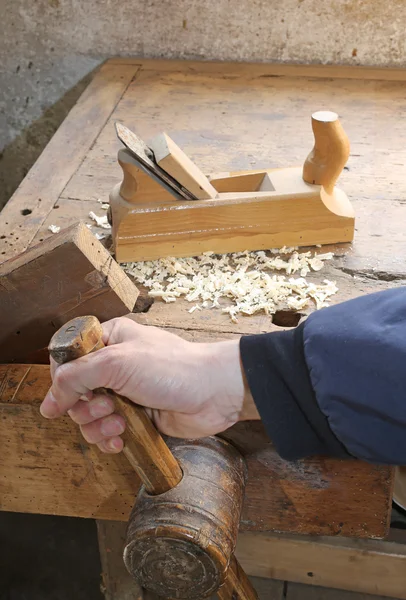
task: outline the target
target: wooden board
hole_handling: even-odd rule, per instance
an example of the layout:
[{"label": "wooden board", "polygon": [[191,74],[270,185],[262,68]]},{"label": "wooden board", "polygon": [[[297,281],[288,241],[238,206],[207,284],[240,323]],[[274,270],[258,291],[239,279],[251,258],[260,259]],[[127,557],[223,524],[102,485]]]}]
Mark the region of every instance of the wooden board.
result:
[{"label": "wooden board", "polygon": [[[40,416],[38,407],[50,385],[49,367],[36,365],[0,365],[0,436],[2,440],[2,477],[0,481],[0,510],[36,512],[114,520],[127,520],[139,486],[139,480],[123,455],[105,455],[84,442],[77,427],[69,418],[47,421]],[[319,458],[289,463],[279,457],[266,436],[261,423],[240,423],[223,435],[246,456],[249,476],[241,522],[241,530],[258,530],[366,537],[382,537],[387,532],[388,501],[392,484],[391,469],[384,467],[375,467],[359,461],[343,461]],[[189,338],[185,332],[179,331],[183,338]],[[208,340],[203,335],[201,341]]]},{"label": "wooden board", "polygon": [[[121,181],[122,173],[117,161],[117,153],[121,146],[114,131],[114,121],[123,121],[144,139],[150,139],[165,129],[204,173],[283,167],[302,164],[313,144],[312,127],[298,127],[298,122],[306,123],[313,111],[322,107],[336,110],[353,147],[347,168],[337,184],[345,190],[356,211],[357,229],[354,244],[334,247],[335,259],[323,270],[308,278],[316,282],[326,278],[337,282],[339,290],[333,303],[406,283],[404,223],[406,219],[406,193],[404,129],[403,116],[406,111],[406,71],[293,65],[260,65],[171,61],[147,61],[131,58],[110,61],[99,71],[75,112],[63,125],[2,215],[2,259],[12,256],[15,249],[21,250],[32,239],[45,239],[52,235],[47,230],[48,224],[65,225],[93,210],[98,199],[107,200],[111,189]],[[7,477],[0,480],[8,510],[57,511],[69,513],[76,498],[79,506],[90,506],[94,493],[94,478],[101,470],[82,466],[91,451],[81,455],[73,453],[66,474],[60,473],[61,456],[57,466],[48,469],[47,461],[60,437],[66,456],[72,451],[63,434],[68,421],[51,432],[34,408],[7,404],[2,410],[2,423],[14,445],[3,460]],[[319,459],[317,466],[319,477],[336,480],[334,517],[323,517],[322,531],[331,530],[327,523],[350,513],[357,523],[364,518],[366,536],[384,530],[389,511],[391,491],[387,475],[370,467],[356,490],[357,474],[345,472],[349,463],[331,463]],[[213,340],[240,334],[273,331],[278,329],[270,317],[261,314],[241,319],[234,325],[226,314],[213,310],[188,312],[191,305],[183,300],[169,305],[156,301],[148,313],[138,316],[140,322],[176,330],[185,337],[199,341]],[[319,529],[320,510],[327,511],[324,492],[313,491],[313,474],[302,469],[300,483],[293,488],[298,514],[291,523],[292,510],[281,524],[282,530],[295,530],[300,520],[302,531]],[[252,478],[258,506],[264,504],[265,491],[270,494],[269,515],[277,529],[286,496],[290,499],[292,487],[285,488],[287,467],[284,463],[272,471],[273,456],[269,468],[260,462]],[[40,463],[40,480],[33,478],[34,456],[28,468],[16,467],[19,455],[26,461],[20,436],[28,437]],[[22,245],[15,248],[6,244],[21,225],[20,210],[28,207],[33,213],[24,217],[27,230]],[[38,190],[46,190],[48,201],[40,211]],[[301,514],[303,490],[310,490],[309,500]],[[253,424],[246,434],[251,443],[255,442],[256,430]],[[116,488],[102,480],[104,495]],[[259,529],[266,526],[254,514],[253,521]],[[356,528],[347,527],[346,535],[358,535]],[[79,436],[73,438],[77,452],[82,443]],[[107,506],[102,509],[111,515],[118,511]],[[372,498],[377,499],[373,509],[367,510]],[[56,472],[58,483],[56,491],[52,483]],[[28,490],[32,483],[36,498]]]},{"label": "wooden board", "polygon": [[[242,533],[239,537],[236,553],[237,557],[248,574],[253,575],[334,588],[369,594],[392,597],[403,600],[406,598],[406,545],[394,542],[367,540],[358,540],[322,538],[301,538],[297,536],[272,536],[264,534]],[[289,584],[287,598],[291,600],[306,598],[315,598],[310,593],[304,596],[292,587],[289,593]],[[321,594],[316,599],[330,598]],[[341,594],[331,597],[342,598]]]},{"label": "wooden board", "polygon": [[253,77],[282,77],[332,79],[346,79],[392,81],[406,81],[406,70],[402,68],[382,68],[376,67],[333,65],[323,65],[319,64],[313,65],[302,64],[233,62],[213,61],[192,61],[165,59],[151,59],[131,57],[113,57],[107,62],[112,65],[131,65],[150,70],[178,72],[195,72],[207,74],[220,73],[225,73],[229,76],[240,76],[244,73]]},{"label": "wooden board", "polygon": [[313,586],[305,584],[291,583],[287,583],[286,588],[286,593],[285,598],[288,600],[383,600],[387,596],[379,595],[365,594],[361,592],[355,592],[337,589]]},{"label": "wooden board", "polygon": [[0,362],[10,362],[22,360],[32,353],[47,346],[52,336],[59,327],[75,316],[93,314],[103,321],[132,312],[138,296],[138,290],[100,242],[95,237],[83,223],[68,228],[12,259],[0,265]]}]

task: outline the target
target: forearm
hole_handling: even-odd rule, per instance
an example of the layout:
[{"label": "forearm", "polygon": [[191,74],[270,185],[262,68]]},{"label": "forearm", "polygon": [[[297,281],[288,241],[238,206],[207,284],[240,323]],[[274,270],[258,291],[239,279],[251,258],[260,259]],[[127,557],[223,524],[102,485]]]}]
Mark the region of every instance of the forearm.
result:
[{"label": "forearm", "polygon": [[314,313],[300,328],[269,334],[244,337],[241,341],[241,357],[249,387],[262,420],[279,453],[285,458],[293,460],[316,454],[323,454],[345,458],[352,456],[377,463],[406,464],[406,402],[403,397],[406,381],[406,289],[399,289],[368,296]]}]

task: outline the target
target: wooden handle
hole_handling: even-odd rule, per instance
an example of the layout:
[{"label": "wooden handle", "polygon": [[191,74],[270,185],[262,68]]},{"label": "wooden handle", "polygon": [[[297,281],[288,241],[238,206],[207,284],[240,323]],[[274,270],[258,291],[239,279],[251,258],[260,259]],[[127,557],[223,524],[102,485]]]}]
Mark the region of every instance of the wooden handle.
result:
[{"label": "wooden handle", "polygon": [[[114,399],[116,412],[122,415],[126,422],[126,429],[123,435],[125,455],[143,483],[147,492],[153,495],[157,495],[168,491],[174,487],[182,480],[183,474],[177,461],[142,407],[136,405],[124,397],[104,388],[97,388],[96,392],[110,395]],[[97,318],[92,316],[85,316],[75,318],[67,323],[56,332],[51,340],[48,348],[51,356],[59,365],[81,357],[105,347],[102,340],[102,327]],[[218,593],[220,600],[257,600],[257,595],[248,578],[234,556],[232,556],[225,583]]]},{"label": "wooden handle", "polygon": [[312,114],[312,125],[315,141],[313,149],[308,156],[304,164],[303,171],[303,180],[311,184],[322,185],[328,193],[333,193],[334,187],[338,178],[342,171],[348,159],[350,150],[350,146],[348,138],[339,121],[336,113],[328,111],[320,111]]},{"label": "wooden handle", "polygon": [[[161,436],[142,407],[136,405],[124,397],[104,388],[97,388],[96,392],[110,395],[114,399],[116,412],[124,417],[126,424],[126,429],[123,435],[124,447],[123,452],[143,483],[149,494],[157,495],[168,491],[177,485],[182,479],[182,472],[178,463]],[[49,353],[57,363],[62,364],[86,355],[103,347],[102,334],[102,328],[98,319],[92,316],[76,317],[67,323],[54,334],[49,345]]]},{"label": "wooden handle", "polygon": [[218,600],[258,600],[258,595],[248,577],[236,558],[234,554],[231,558],[230,564],[227,573],[227,577],[225,582],[221,588],[217,592]]}]

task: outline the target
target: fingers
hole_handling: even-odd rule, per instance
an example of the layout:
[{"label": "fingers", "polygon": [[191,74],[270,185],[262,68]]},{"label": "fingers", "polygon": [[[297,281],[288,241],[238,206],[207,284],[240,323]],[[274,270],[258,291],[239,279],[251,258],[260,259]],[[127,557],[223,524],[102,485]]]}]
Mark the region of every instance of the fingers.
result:
[{"label": "fingers", "polygon": [[97,444],[98,448],[105,453],[118,453],[122,451],[124,446],[123,441],[120,437],[112,437]]},{"label": "fingers", "polygon": [[[91,423],[80,426],[81,432],[86,441],[92,444],[95,443],[102,452],[114,454],[121,452],[124,446],[123,440],[119,436],[118,434],[123,433],[125,428],[125,423],[123,418],[117,415],[111,415],[111,416],[100,419]],[[112,434],[112,436],[110,432],[116,432]]]},{"label": "fingers", "polygon": [[80,425],[81,432],[86,441],[91,444],[98,444],[102,442],[106,442],[109,438],[116,438],[124,432],[125,428],[125,420],[119,415],[113,414],[84,425]]},{"label": "fingers", "polygon": [[[119,416],[114,414],[114,401],[108,396],[97,395],[89,401],[85,401],[79,400],[75,405],[68,413],[72,420],[79,425],[83,436],[88,443],[96,444],[101,451],[105,453],[118,453],[122,451],[123,447],[123,440],[117,435],[123,433],[125,426],[124,420]],[[111,416],[110,420],[105,418]]]},{"label": "fingers", "polygon": [[94,421],[112,414],[114,411],[114,402],[110,397],[101,395],[96,395],[89,401],[80,400],[67,412],[73,421],[79,425],[85,425]]},{"label": "fingers", "polygon": [[57,367],[54,372],[52,386],[42,403],[40,409],[41,414],[47,418],[55,418],[72,409],[82,396],[99,387],[105,387],[114,388],[117,361],[120,362],[120,351],[119,346],[112,346],[101,349],[94,353]]}]

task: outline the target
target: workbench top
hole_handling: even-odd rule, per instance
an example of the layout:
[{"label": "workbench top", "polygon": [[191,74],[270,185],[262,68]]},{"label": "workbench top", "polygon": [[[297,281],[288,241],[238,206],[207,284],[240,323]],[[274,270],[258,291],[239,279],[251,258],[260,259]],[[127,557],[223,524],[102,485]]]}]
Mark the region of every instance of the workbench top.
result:
[{"label": "workbench top", "polygon": [[[405,251],[406,191],[404,132],[406,128],[406,71],[355,68],[233,64],[113,59],[102,66],[1,214],[0,233],[0,260],[6,259],[53,234],[48,231],[49,224],[65,227],[81,219],[88,220],[89,210],[101,215],[100,199],[107,202],[110,190],[123,176],[116,157],[121,144],[116,137],[113,122],[120,121],[146,140],[165,130],[205,173],[301,165],[313,145],[310,117],[314,111],[323,109],[336,111],[351,142],[351,156],[338,184],[346,191],[356,211],[356,234],[354,244],[324,248],[335,252],[335,258],[310,278],[314,281],[328,279],[337,282],[338,292],[331,300],[335,303],[363,294],[403,285],[406,275]],[[369,537],[384,537],[389,517],[392,483],[392,469],[355,462],[320,458],[289,464],[281,460],[267,441],[260,422],[238,425],[229,435],[247,455],[250,479],[241,527],[245,529]],[[3,386],[0,396],[5,450],[5,484],[0,483],[0,509],[52,513],[125,520],[137,487],[121,457],[105,457],[84,446],[76,429],[68,420],[52,423],[44,422],[38,415],[39,392],[33,399],[27,391],[17,399]],[[278,330],[271,317],[261,314],[231,322],[228,315],[217,310],[189,312],[190,304],[180,299],[174,305],[156,301],[147,313],[135,316],[139,322],[168,328],[183,337],[198,341],[217,340],[244,334]],[[49,372],[38,370],[44,390],[49,381]],[[103,498],[96,508],[92,500],[95,492]]]}]

